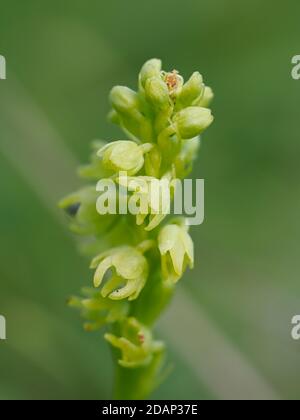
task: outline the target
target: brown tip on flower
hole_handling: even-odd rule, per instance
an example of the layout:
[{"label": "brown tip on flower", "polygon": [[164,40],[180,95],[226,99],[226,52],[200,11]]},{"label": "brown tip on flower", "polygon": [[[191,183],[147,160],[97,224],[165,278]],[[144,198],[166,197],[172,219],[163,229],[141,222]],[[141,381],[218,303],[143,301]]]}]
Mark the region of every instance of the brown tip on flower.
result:
[{"label": "brown tip on flower", "polygon": [[145,338],[144,334],[140,333],[138,333],[138,339],[141,344],[143,344],[145,340]]},{"label": "brown tip on flower", "polygon": [[172,72],[166,73],[165,77],[165,81],[170,92],[173,92],[178,86],[179,79],[178,76],[179,72],[178,71],[174,69]]}]

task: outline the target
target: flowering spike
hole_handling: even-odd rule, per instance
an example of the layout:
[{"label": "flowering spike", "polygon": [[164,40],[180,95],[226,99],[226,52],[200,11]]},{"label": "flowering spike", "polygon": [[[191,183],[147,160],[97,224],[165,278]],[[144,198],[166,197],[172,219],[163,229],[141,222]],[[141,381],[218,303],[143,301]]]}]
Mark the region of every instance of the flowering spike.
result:
[{"label": "flowering spike", "polygon": [[[84,250],[92,256],[91,268],[95,270],[93,287],[82,289],[82,297],[71,297],[67,303],[72,307],[80,310],[86,331],[94,331],[106,326],[105,339],[120,352],[118,373],[120,394],[117,399],[145,399],[158,383],[162,375],[164,344],[153,338],[151,328],[171,298],[177,281],[182,277],[187,267],[194,268],[194,246],[184,219],[167,220],[175,194],[174,182],[190,173],[200,145],[200,135],[214,120],[208,107],[213,97],[212,89],[204,86],[201,74],[195,71],[186,83],[178,71],[163,71],[161,61],[157,59],[150,59],[143,65],[139,74],[137,91],[124,86],[115,86],[110,93],[111,110],[109,114],[109,120],[120,127],[126,135],[125,139],[111,142],[95,141],[93,145],[90,163],[79,168],[79,175],[92,183],[60,201],[60,206],[67,214],[72,232],[86,236]],[[102,185],[112,185],[112,190],[102,191]],[[104,200],[110,200],[109,204],[102,213]]]}]

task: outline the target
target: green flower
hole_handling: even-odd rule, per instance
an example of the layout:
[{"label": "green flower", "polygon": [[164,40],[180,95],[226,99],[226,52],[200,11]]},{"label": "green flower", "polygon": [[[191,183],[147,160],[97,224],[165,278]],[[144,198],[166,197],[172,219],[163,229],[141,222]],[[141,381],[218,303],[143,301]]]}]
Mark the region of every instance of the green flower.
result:
[{"label": "green flower", "polygon": [[[82,235],[101,235],[111,228],[116,219],[116,215],[106,214],[108,215],[101,215],[97,212],[96,203],[99,194],[94,187],[91,186],[85,187],[80,190],[69,195],[59,202],[60,208],[64,209],[70,220],[70,229],[75,233]],[[114,195],[111,199],[115,199]]]},{"label": "green flower", "polygon": [[214,94],[211,88],[209,87],[205,87],[203,94],[203,96],[199,97],[199,98],[194,105],[200,106],[205,108],[209,106],[214,97]]},{"label": "green flower", "polygon": [[84,325],[85,331],[94,331],[101,328],[103,325],[112,323],[123,320],[128,314],[129,310],[129,304],[125,301],[115,301],[102,297],[98,290],[90,288],[83,288],[82,293],[85,297],[79,297],[73,296],[68,301],[68,305],[81,311],[81,316],[88,321]]},{"label": "green flower", "polygon": [[139,226],[146,222],[145,230],[148,231],[155,229],[170,212],[172,191],[169,174],[161,179],[159,179],[149,176],[137,176],[135,177],[119,176],[116,181],[122,186],[128,189],[131,193],[128,204],[131,214],[136,214],[136,224]]},{"label": "green flower", "polygon": [[213,121],[213,117],[211,113],[210,109],[195,106],[191,106],[184,109],[175,114],[173,121],[175,122],[179,133],[182,139],[190,139],[195,137],[202,133]]},{"label": "green flower", "polygon": [[156,111],[163,111],[169,108],[171,104],[170,103],[170,97],[168,88],[167,84],[163,81],[161,77],[152,77],[147,80],[145,86],[145,95],[146,99],[152,106]]},{"label": "green flower", "polygon": [[178,97],[178,103],[180,107],[181,108],[193,105],[195,101],[201,97],[204,90],[203,78],[199,72],[194,72],[190,78],[183,86],[179,96]]},{"label": "green flower", "polygon": [[129,317],[125,322],[122,329],[122,336],[118,337],[109,333],[105,334],[105,339],[113,346],[121,350],[122,356],[118,361],[121,366],[127,368],[135,368],[147,365],[152,361],[154,355],[163,351],[165,346],[162,342],[153,340],[150,330],[137,321],[134,317]]},{"label": "green flower", "polygon": [[186,226],[180,226],[175,224],[171,224],[163,227],[160,232],[158,238],[159,249],[161,256],[162,272],[163,278],[167,281],[177,282],[182,276],[188,264],[193,269],[194,259],[194,249],[193,242],[187,230],[188,230]]},{"label": "green flower", "polygon": [[110,97],[111,103],[115,112],[110,114],[110,119],[121,126],[125,132],[127,134],[135,140],[145,142],[150,142],[153,138],[153,131],[151,121],[144,114],[141,105],[141,99],[138,93],[124,86],[116,86],[111,90]]},{"label": "green flower", "polygon": [[124,86],[115,86],[110,93],[110,98],[113,108],[118,112],[122,114],[124,113],[127,114],[133,113],[137,111],[139,106],[139,102],[138,95],[136,92],[129,88]]},{"label": "green flower", "polygon": [[152,77],[156,77],[160,76],[162,63],[161,64],[161,60],[157,59],[149,59],[142,67],[139,76],[139,84],[141,89],[144,88],[147,80]]},{"label": "green flower", "polygon": [[98,156],[103,158],[103,164],[105,168],[114,172],[125,171],[130,175],[135,175],[143,167],[144,163],[144,154],[148,152],[152,149],[153,145],[148,143],[142,145],[138,145],[132,141],[128,141],[123,140],[110,143],[101,148],[98,152]]},{"label": "green flower", "polygon": [[91,268],[96,268],[94,279],[94,287],[100,287],[104,278],[105,274],[109,271],[107,280],[101,291],[101,295],[104,297],[109,297],[110,299],[117,300],[128,298],[130,300],[136,299],[145,285],[149,272],[149,268],[147,260],[138,248],[128,246],[118,247],[105,252],[94,258],[91,264]]}]

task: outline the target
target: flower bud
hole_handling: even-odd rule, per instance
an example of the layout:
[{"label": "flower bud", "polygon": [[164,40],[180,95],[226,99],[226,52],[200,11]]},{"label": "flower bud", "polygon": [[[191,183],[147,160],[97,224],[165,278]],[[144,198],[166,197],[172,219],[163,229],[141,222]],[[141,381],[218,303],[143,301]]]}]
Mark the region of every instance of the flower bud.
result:
[{"label": "flower bud", "polygon": [[160,75],[161,67],[161,60],[157,59],[150,59],[143,65],[139,75],[140,86],[145,87],[146,82],[148,78],[150,78],[154,76],[156,76],[156,77]]},{"label": "flower bud", "polygon": [[112,269],[109,279],[103,287],[100,294],[104,297],[109,297],[110,299],[117,300],[128,298],[130,300],[136,299],[146,283],[149,269],[147,260],[140,251],[136,248],[125,246],[112,249],[97,256],[91,263],[91,268],[97,268],[94,277],[94,287],[98,287],[100,286],[107,271]]},{"label": "flower bud", "polygon": [[161,110],[165,110],[170,107],[170,100],[169,91],[168,87],[161,77],[152,77],[149,79],[147,79],[145,87],[145,93],[146,99],[152,106],[157,111]]},{"label": "flower bud", "polygon": [[162,272],[163,278],[167,281],[177,282],[180,279],[188,265],[193,269],[194,257],[194,249],[193,242],[189,234],[188,234],[186,226],[179,226],[174,224],[170,224],[163,227],[160,232],[158,237],[159,249],[161,254]]},{"label": "flower bud", "polygon": [[146,99],[152,106],[156,111],[165,110],[170,106],[170,102],[169,91],[167,86],[165,82],[159,77],[152,77],[147,80],[145,86],[145,93]]},{"label": "flower bud", "polygon": [[205,87],[205,89],[202,97],[200,97],[198,101],[196,101],[195,105],[206,108],[208,107],[213,99],[214,95],[212,89],[209,87]]},{"label": "flower bud", "polygon": [[153,340],[150,330],[135,319],[136,318],[131,317],[124,322],[121,334],[123,335],[119,337],[109,333],[105,334],[105,338],[113,347],[120,349],[122,356],[118,361],[119,365],[126,368],[135,368],[145,366],[150,364],[154,355],[163,351],[165,346],[162,342]]},{"label": "flower bud", "polygon": [[190,139],[202,133],[213,121],[213,117],[210,110],[206,108],[196,107],[189,107],[182,110],[175,114],[174,121],[177,125],[178,131],[182,139]]},{"label": "flower bud", "polygon": [[130,111],[138,108],[138,96],[136,92],[124,86],[116,86],[111,90],[110,95],[110,100],[113,107],[117,112],[124,113],[130,113]]},{"label": "flower bud", "polygon": [[204,88],[203,82],[203,78],[199,72],[194,72],[190,78],[183,86],[178,98],[179,103],[183,107],[191,106],[196,99],[200,96]]},{"label": "flower bud", "polygon": [[117,114],[118,115],[111,114],[115,122],[123,128],[126,133],[130,133],[135,138],[145,142],[151,141],[153,136],[151,121],[143,115],[140,109],[140,104],[139,95],[134,91],[126,87],[120,86],[115,86],[110,93],[110,99],[113,107]]},{"label": "flower bud", "polygon": [[134,175],[143,167],[144,163],[144,154],[151,150],[153,146],[149,143],[138,145],[132,141],[125,141],[119,141],[113,142],[106,145],[98,151],[98,156],[102,158],[104,167],[111,170],[115,172],[124,171],[128,173],[128,175]]}]

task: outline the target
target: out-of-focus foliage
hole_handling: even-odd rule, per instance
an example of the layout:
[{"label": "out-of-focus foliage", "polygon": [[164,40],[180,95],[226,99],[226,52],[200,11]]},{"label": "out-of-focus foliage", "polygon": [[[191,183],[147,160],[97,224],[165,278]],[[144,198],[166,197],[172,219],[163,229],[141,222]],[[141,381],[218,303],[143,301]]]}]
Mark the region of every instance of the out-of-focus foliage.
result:
[{"label": "out-of-focus foliage", "polygon": [[[111,86],[117,84],[134,85],[136,72],[148,57],[160,56],[166,68],[176,65],[185,76],[198,69],[206,75],[217,94],[214,103],[215,123],[210,130],[209,141],[204,142],[193,176],[206,179],[206,221],[193,232],[198,257],[194,270],[179,287],[189,294],[191,304],[205,312],[221,334],[277,395],[283,398],[299,398],[300,359],[299,344],[290,339],[290,323],[292,316],[300,311],[299,262],[298,254],[299,230],[299,117],[300,83],[291,79],[291,57],[299,52],[299,1],[289,0],[283,4],[266,1],[208,1],[188,0],[181,4],[170,0],[147,3],[116,0],[104,3],[97,1],[46,1],[42,4],[34,0],[23,2],[2,0],[0,7],[0,51],[7,59],[7,81],[0,81],[0,171],[1,183],[0,252],[1,258],[0,313],[6,315],[8,340],[0,343],[0,398],[110,398],[112,377],[109,352],[97,333],[88,336],[79,326],[77,317],[66,308],[64,299],[70,292],[76,293],[89,275],[86,260],[80,258],[55,209],[56,203],[61,196],[78,187],[76,178],[70,178],[72,162],[87,162],[90,140],[100,138],[111,140],[119,137],[118,129],[107,123],[105,116],[108,110],[107,96]],[[167,326],[178,330],[178,339],[167,344],[176,368],[154,398],[222,398],[222,384],[230,386],[222,371],[211,373],[203,368],[203,357],[212,358],[216,352],[221,363],[228,355],[222,348],[206,350],[204,343],[209,343],[212,336],[203,334],[196,316],[190,326],[185,353],[181,349],[179,319],[185,314],[181,305],[170,308]],[[230,371],[238,376],[237,364],[233,362]],[[204,352],[194,355],[193,348],[200,348]],[[246,375],[244,382],[253,380]]]}]

